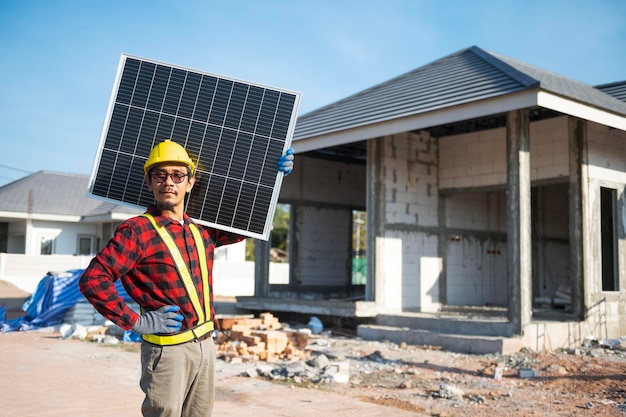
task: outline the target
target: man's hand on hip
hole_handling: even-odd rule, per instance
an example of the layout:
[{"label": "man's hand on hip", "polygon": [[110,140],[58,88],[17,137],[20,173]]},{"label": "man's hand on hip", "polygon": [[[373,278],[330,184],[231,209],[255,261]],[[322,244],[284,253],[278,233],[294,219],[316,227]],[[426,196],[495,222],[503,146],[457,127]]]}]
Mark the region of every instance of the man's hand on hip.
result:
[{"label": "man's hand on hip", "polygon": [[133,327],[132,330],[139,334],[160,334],[173,333],[179,331],[182,325],[183,315],[179,313],[180,307],[171,305],[161,307],[155,311],[151,311],[141,315]]}]

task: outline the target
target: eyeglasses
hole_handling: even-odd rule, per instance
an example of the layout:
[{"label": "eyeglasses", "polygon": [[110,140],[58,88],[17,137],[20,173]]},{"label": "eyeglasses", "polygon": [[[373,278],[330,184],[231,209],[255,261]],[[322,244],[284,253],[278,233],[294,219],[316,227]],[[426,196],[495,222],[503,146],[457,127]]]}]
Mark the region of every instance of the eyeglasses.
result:
[{"label": "eyeglasses", "polygon": [[152,172],[151,174],[154,180],[158,183],[164,183],[170,177],[175,184],[179,184],[183,182],[185,178],[188,174],[186,174],[179,172],[169,173],[162,171]]}]

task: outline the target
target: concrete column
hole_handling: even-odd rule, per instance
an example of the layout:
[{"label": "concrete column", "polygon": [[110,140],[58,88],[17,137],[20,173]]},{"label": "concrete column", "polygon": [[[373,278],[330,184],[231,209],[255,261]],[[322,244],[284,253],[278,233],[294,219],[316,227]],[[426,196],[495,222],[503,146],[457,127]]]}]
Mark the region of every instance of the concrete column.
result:
[{"label": "concrete column", "polygon": [[254,297],[267,297],[269,294],[269,273],[270,259],[271,237],[270,233],[270,238],[266,241],[258,239],[255,242],[254,254],[255,260],[255,290]]},{"label": "concrete column", "polygon": [[586,121],[570,116],[568,120],[569,162],[569,231],[570,277],[572,312],[583,320],[585,314],[584,285],[584,265],[583,202],[586,198],[586,187],[583,187],[583,160],[586,159],[584,151],[584,133],[586,129]]},{"label": "concrete column", "polygon": [[523,334],[524,326],[531,321],[532,309],[532,285],[531,208],[529,129],[529,114],[527,109],[507,112],[507,121],[506,137],[507,145],[507,256],[508,294],[509,301],[508,316],[513,328],[514,334]]},{"label": "concrete column", "polygon": [[384,284],[381,278],[379,281],[376,271],[378,270],[377,265],[378,254],[376,252],[378,237],[383,236],[383,231],[382,222],[385,216],[384,209],[384,187],[383,183],[384,167],[383,163],[384,155],[384,138],[376,138],[367,141],[367,158],[366,175],[367,181],[366,200],[367,222],[367,276],[365,292],[365,301],[380,301],[376,298],[381,296],[381,291],[376,289]]},{"label": "concrete column", "polygon": [[[441,273],[439,279],[438,292],[439,290],[438,304],[441,305],[447,304],[448,297],[447,292],[447,268],[446,266],[447,250],[449,243],[450,243],[446,233],[447,228],[446,219],[447,196],[439,193],[438,210],[438,226],[440,231],[438,235],[437,250],[438,256],[442,259],[441,266]],[[438,155],[438,165],[440,161]]]}]

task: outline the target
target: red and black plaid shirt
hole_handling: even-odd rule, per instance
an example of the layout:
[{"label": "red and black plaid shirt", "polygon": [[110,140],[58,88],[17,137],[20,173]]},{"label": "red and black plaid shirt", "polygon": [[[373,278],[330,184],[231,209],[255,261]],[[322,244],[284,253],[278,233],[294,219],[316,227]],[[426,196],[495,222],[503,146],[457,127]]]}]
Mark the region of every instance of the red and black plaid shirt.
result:
[{"label": "red and black plaid shirt", "polygon": [[[184,317],[182,329],[191,328],[198,324],[198,318],[185,289],[169,250],[146,216],[137,216],[122,223],[104,249],[97,254],[83,273],[79,282],[80,290],[100,314],[125,330],[131,329],[138,319],[138,314],[128,307],[115,289],[114,282],[120,279],[129,296],[147,311],[155,310],[165,305],[174,305],[179,306]],[[184,214],[184,226],[164,216],[152,205],[147,212],[153,215],[157,223],[165,227],[174,240],[186,263],[195,284],[200,301],[204,308],[203,290],[198,254],[189,224],[192,220]],[[206,227],[198,226],[204,241],[208,268],[212,318],[214,314],[212,287],[212,272],[215,247],[244,240],[245,236]]]}]

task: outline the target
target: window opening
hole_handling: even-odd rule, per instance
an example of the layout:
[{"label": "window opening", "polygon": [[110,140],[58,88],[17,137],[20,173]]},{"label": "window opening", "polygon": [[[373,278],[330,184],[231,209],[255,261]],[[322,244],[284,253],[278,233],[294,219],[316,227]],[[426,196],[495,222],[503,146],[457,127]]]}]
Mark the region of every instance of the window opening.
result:
[{"label": "window opening", "polygon": [[602,279],[602,291],[619,291],[618,276],[619,278],[616,252],[617,244],[616,204],[617,198],[617,194],[616,190],[607,188],[601,188],[600,193],[601,229],[601,257]]},{"label": "window opening", "polygon": [[54,238],[44,236],[44,237],[41,238],[40,249],[40,254],[43,255],[50,255],[53,253],[54,245]]},{"label": "window opening", "polygon": [[94,238],[89,236],[79,236],[78,241],[78,254],[81,255],[91,255],[93,252],[92,247],[93,249],[93,244]]}]

